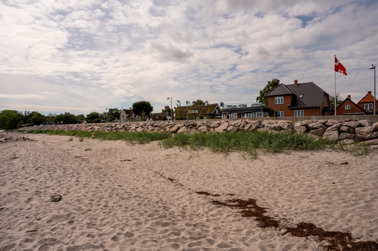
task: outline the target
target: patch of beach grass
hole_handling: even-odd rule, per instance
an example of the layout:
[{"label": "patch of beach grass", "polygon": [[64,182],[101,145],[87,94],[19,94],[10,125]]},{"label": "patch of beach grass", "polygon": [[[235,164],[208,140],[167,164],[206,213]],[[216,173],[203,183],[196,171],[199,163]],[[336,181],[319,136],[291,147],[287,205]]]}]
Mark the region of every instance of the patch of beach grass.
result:
[{"label": "patch of beach grass", "polygon": [[145,132],[95,132],[93,137],[91,131],[81,131],[71,130],[67,131],[63,130],[33,130],[28,132],[36,134],[41,133],[51,135],[60,135],[78,137],[79,139],[90,138],[98,139],[103,140],[124,140],[133,143],[143,144],[153,142],[151,141],[162,140],[172,136],[167,132],[161,133],[163,132],[151,132],[153,133]]},{"label": "patch of beach grass", "polygon": [[282,132],[275,133],[267,132],[260,132],[254,131],[252,132],[228,132],[213,134],[178,134],[173,137],[163,140],[162,145],[166,147],[171,147],[175,146],[182,147],[189,147],[192,149],[196,149],[204,147],[207,147],[216,152],[220,152],[227,153],[231,151],[239,151],[248,152],[251,156],[256,157],[256,151],[257,149],[272,153],[281,152],[285,150],[317,150],[325,148],[326,144],[322,139],[315,139],[305,134],[286,133]]}]

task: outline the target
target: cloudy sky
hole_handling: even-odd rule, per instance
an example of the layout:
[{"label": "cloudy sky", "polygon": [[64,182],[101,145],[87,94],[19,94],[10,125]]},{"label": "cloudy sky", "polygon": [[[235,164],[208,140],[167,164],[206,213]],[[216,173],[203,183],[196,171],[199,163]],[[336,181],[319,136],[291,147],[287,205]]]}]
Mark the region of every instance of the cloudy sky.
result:
[{"label": "cloudy sky", "polygon": [[170,104],[166,97],[172,97],[174,107],[177,99],[182,102],[200,99],[215,103],[223,101],[227,103],[247,101],[254,102],[259,92],[270,79],[277,78],[286,84],[292,84],[295,79],[301,82],[314,82],[330,94],[334,96],[334,54],[346,68],[348,76],[337,73],[337,95],[344,99],[350,94],[355,103],[374,88],[373,71],[368,69],[372,63],[378,66],[378,0],[372,0],[216,0],[212,1],[194,0],[183,1],[169,0],[84,0],[0,0],[0,110],[38,111],[44,114],[68,112],[76,114],[87,114],[93,111],[103,112],[108,108],[127,108],[137,101],[145,100],[151,103],[155,112],[160,112],[163,107]]}]

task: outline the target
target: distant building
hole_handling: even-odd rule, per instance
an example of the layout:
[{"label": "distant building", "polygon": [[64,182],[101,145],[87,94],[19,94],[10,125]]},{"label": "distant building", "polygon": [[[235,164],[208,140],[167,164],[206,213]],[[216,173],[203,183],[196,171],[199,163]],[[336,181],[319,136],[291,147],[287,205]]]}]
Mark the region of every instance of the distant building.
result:
[{"label": "distant building", "polygon": [[316,116],[331,115],[334,110],[329,104],[329,94],[327,93],[314,83],[312,82],[303,83],[299,83],[296,79],[293,84],[289,85],[281,84],[265,96],[268,98],[268,107],[274,111],[274,117],[281,117],[292,116],[296,117],[309,116]]},{"label": "distant building", "polygon": [[135,120],[135,116],[132,110],[133,109],[124,109],[121,111],[120,118],[121,122],[123,122],[131,120]]},{"label": "distant building", "polygon": [[248,118],[253,118],[268,117],[270,109],[262,104],[249,102],[242,102],[244,103],[223,104],[222,115],[222,119],[229,119]]},{"label": "distant building", "polygon": [[175,108],[174,116],[176,120],[183,120],[187,118],[188,116],[188,119],[196,119],[217,118],[221,118],[221,110],[218,104],[207,104],[205,105],[181,106]]},{"label": "distant building", "polygon": [[366,114],[365,110],[363,109],[352,101],[351,99],[351,95],[348,95],[348,96],[341,104],[337,106],[336,113],[338,115],[362,115]]},{"label": "distant building", "polygon": [[150,118],[149,120],[157,121],[160,120],[167,120],[168,118],[168,112],[164,112],[160,113],[152,113],[150,114]]},{"label": "distant building", "polygon": [[[371,91],[367,91],[369,92],[356,104],[360,107],[368,114],[373,114],[374,110],[374,98],[371,93]],[[376,98],[376,105],[378,104],[378,100]]]}]

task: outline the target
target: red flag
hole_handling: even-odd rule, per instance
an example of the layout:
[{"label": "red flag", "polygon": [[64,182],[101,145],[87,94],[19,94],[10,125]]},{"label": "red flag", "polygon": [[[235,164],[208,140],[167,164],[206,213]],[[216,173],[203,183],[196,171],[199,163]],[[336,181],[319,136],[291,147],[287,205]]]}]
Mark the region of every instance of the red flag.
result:
[{"label": "red flag", "polygon": [[336,57],[335,55],[335,72],[339,72],[345,74],[343,75],[347,75],[346,70],[346,68],[340,63]]}]

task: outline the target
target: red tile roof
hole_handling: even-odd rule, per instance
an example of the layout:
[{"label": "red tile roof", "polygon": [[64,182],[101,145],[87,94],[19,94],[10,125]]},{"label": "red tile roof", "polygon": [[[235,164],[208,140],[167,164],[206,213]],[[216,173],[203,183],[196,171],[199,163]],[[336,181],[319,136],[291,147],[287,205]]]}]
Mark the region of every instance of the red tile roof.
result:
[{"label": "red tile roof", "polygon": [[[373,94],[372,96],[370,91],[357,103],[370,103],[374,102],[374,99]],[[378,99],[375,100],[378,101]]]}]

